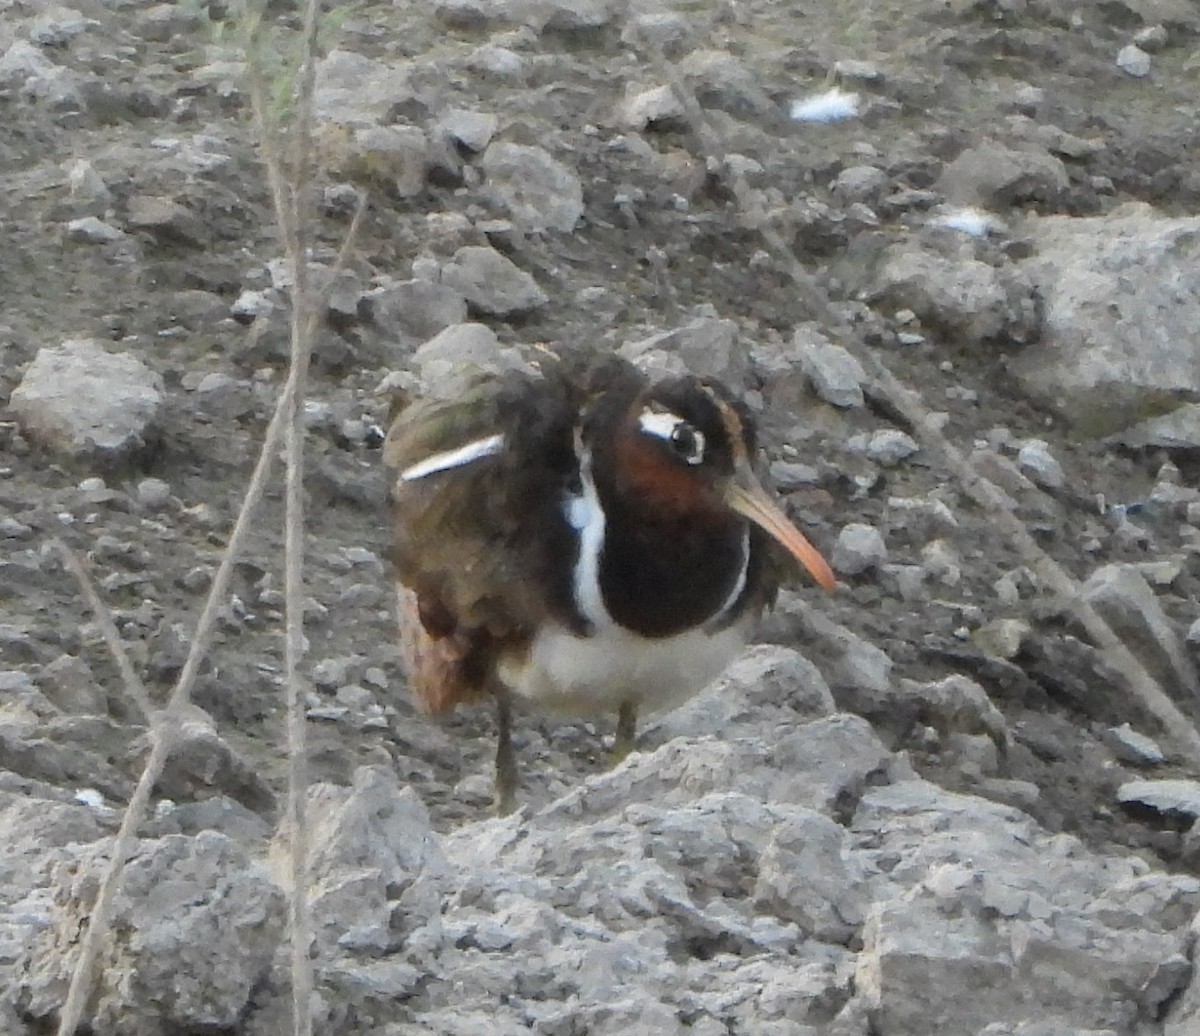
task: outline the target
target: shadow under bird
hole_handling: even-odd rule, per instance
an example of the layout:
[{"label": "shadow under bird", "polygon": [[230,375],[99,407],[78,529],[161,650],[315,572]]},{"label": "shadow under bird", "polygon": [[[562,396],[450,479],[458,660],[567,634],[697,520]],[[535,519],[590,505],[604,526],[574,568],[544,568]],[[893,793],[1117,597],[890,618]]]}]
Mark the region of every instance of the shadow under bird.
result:
[{"label": "shadow under bird", "polygon": [[727,388],[715,381],[688,376],[653,383],[630,364],[616,358],[559,360],[548,355],[539,374],[514,373],[479,379],[456,399],[418,401],[401,410],[388,431],[383,458],[396,472],[392,491],[403,663],[415,701],[427,712],[447,712],[460,703],[493,697],[499,713],[495,795],[501,812],[512,810],[518,778],[510,725],[514,698],[539,711],[579,717],[617,713],[616,753],[632,749],[638,712],[667,710],[703,690],[739,654],[776,591],[779,547],[798,561],[821,587],[832,588],[836,580],[827,563],[766,492],[755,473],[756,433],[751,416]]}]

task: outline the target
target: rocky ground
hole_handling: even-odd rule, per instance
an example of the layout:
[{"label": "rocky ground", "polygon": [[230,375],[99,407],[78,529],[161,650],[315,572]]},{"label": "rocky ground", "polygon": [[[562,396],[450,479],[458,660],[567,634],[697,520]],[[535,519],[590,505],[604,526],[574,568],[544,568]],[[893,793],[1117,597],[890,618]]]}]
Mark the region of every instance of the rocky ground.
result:
[{"label": "rocky ground", "polygon": [[[924,398],[933,425],[1009,496],[1028,526],[1192,722],[1200,715],[1200,140],[1200,8],[1187,0],[652,3],[609,0],[438,0],[430,4],[347,3],[324,19],[318,94],[321,211],[312,252],[330,291],[310,396],[308,573],[318,1032],[352,1034],[867,1034],[1187,1036],[1200,1030],[1200,762],[1141,705],[1075,619],[853,358],[865,344]],[[111,838],[147,753],[146,731],[52,536],[84,554],[151,694],[162,701],[178,673],[284,375],[290,285],[250,127],[239,29],[219,2],[0,2],[0,1031],[23,1036],[52,1032]],[[559,342],[622,350],[654,370],[688,369],[725,378],[760,413],[772,480],[843,577],[837,594],[788,590],[756,646],[708,696],[645,727],[639,751],[614,770],[605,759],[610,726],[521,718],[525,809],[506,820],[490,819],[491,717],[482,709],[438,723],[413,713],[399,674],[387,566],[386,480],[375,450],[394,388],[451,379],[463,361],[522,365]],[[284,867],[272,838],[282,791],[281,489],[269,490],[195,695],[194,737],[169,767],[121,893],[88,1018],[96,1036],[285,1032]],[[364,191],[368,214],[346,270],[332,275],[334,257]],[[289,54],[299,22],[291,5],[269,3],[278,55]]]}]

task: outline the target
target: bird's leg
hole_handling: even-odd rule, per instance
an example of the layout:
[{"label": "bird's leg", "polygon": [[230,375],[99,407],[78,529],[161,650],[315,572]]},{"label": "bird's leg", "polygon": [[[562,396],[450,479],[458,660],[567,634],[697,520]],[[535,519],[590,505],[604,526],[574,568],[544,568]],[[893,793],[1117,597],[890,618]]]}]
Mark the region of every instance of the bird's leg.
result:
[{"label": "bird's leg", "polygon": [[637,710],[636,705],[630,702],[623,702],[619,708],[613,753],[615,762],[623,760],[636,746],[636,732]]},{"label": "bird's leg", "polygon": [[512,741],[512,707],[511,696],[506,688],[498,687],[493,692],[497,706],[498,739],[495,763],[495,801],[497,813],[502,816],[511,813],[515,808],[519,774],[516,756]]}]

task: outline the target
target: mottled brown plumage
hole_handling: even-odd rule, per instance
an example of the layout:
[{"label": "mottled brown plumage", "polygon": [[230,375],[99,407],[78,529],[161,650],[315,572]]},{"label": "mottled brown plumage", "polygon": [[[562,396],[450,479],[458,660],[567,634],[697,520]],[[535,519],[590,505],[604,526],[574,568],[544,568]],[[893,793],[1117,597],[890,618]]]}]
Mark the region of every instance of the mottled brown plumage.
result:
[{"label": "mottled brown plumage", "polygon": [[394,560],[400,588],[402,647],[412,694],[422,707],[435,713],[491,694],[502,707],[498,775],[502,804],[510,804],[516,769],[508,739],[509,697],[513,693],[545,709],[577,714],[619,710],[621,733],[631,738],[638,705],[660,709],[702,689],[733,656],[776,587],[766,557],[773,540],[783,545],[826,587],[834,584],[830,569],[763,492],[751,468],[756,445],[750,416],[720,384],[685,377],[652,384],[628,362],[612,358],[564,363],[548,358],[541,374],[482,378],[457,399],[414,402],[395,417],[385,444],[385,460],[394,470]]}]

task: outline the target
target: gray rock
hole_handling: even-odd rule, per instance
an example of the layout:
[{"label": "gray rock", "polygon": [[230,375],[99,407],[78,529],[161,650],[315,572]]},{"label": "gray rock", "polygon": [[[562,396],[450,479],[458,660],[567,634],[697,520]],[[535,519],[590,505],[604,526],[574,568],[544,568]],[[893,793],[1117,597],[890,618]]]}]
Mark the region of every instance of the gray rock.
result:
[{"label": "gray rock", "polygon": [[882,170],[872,165],[858,165],[849,167],[841,171],[832,183],[831,188],[837,196],[848,202],[859,201],[870,203],[878,199],[888,184],[888,175]]},{"label": "gray rock", "polygon": [[883,705],[889,700],[894,688],[891,676],[894,663],[885,651],[847,629],[828,621],[817,621],[809,632],[821,638],[822,648],[830,654],[829,667],[824,669],[833,688],[852,692],[861,707],[865,710]]},{"label": "gray rock", "polygon": [[838,537],[831,558],[831,562],[835,570],[844,575],[859,575],[886,562],[887,556],[887,549],[881,533],[873,526],[860,523],[851,523],[844,527]]},{"label": "gray rock", "polygon": [[803,486],[809,486],[817,484],[820,480],[820,472],[815,466],[793,461],[775,460],[769,464],[769,474],[771,482],[782,492],[789,492]]},{"label": "gray rock", "polygon": [[1144,766],[1156,765],[1163,762],[1166,757],[1157,743],[1151,738],[1131,728],[1129,724],[1125,723],[1118,727],[1108,728],[1104,733],[1104,739],[1117,757],[1122,761]]},{"label": "gray rock", "polygon": [[68,221],[66,229],[66,233],[69,240],[91,243],[104,244],[111,243],[123,240],[126,236],[121,230],[94,216],[88,216]]},{"label": "gray rock", "polygon": [[65,341],[61,346],[40,348],[11,397],[11,408],[25,435],[46,447],[72,457],[117,458],[141,446],[152,431],[164,401],[162,378],[133,355],[109,352],[92,338]]},{"label": "gray rock", "polygon": [[83,16],[79,11],[55,5],[34,18],[29,27],[29,38],[41,47],[62,47],[91,30],[100,28],[102,23],[96,19]]},{"label": "gray rock", "polygon": [[94,216],[100,216],[111,203],[112,197],[111,192],[101,175],[87,159],[80,158],[71,163],[67,170],[67,182],[72,202],[77,211],[81,209]]},{"label": "gray rock", "polygon": [[424,131],[417,127],[404,125],[367,125],[355,127],[350,134],[331,134],[323,155],[329,168],[337,174],[381,184],[400,198],[411,198],[420,193],[435,162],[435,157]]},{"label": "gray rock", "polygon": [[758,908],[784,920],[796,923],[804,935],[825,942],[845,944],[857,933],[862,924],[869,899],[861,858],[852,855],[846,830],[819,812],[797,808],[789,818],[775,827],[758,863],[758,875],[752,896]]},{"label": "gray rock", "polygon": [[1017,455],[1017,465],[1029,474],[1034,482],[1046,488],[1059,489],[1065,485],[1066,477],[1062,466],[1052,454],[1048,443],[1043,440],[1033,439],[1026,441],[1020,448]]},{"label": "gray rock", "polygon": [[275,810],[275,795],[257,768],[239,756],[224,738],[220,736],[211,718],[199,706],[189,705],[178,713],[166,718],[177,730],[181,740],[169,757],[156,787],[165,797],[188,800],[218,789],[248,808],[269,814]]},{"label": "gray rock", "polygon": [[50,60],[42,49],[25,40],[15,40],[0,57],[0,83],[20,84],[21,94],[32,99],[44,101],[56,110],[77,109],[82,103],[81,93],[83,82],[76,74]]},{"label": "gray rock", "polygon": [[[471,53],[468,63],[469,67],[481,73],[507,80],[519,80],[528,74],[528,61],[513,49],[488,42]],[[453,0],[453,2],[471,4],[475,0]]]},{"label": "gray rock", "polygon": [[434,12],[438,20],[450,28],[471,31],[479,31],[498,21],[500,15],[505,12],[504,6],[486,0],[435,0]]},{"label": "gray rock", "polygon": [[172,498],[171,487],[167,482],[156,478],[148,478],[139,481],[136,487],[136,499],[140,505],[150,510],[163,510],[171,504]]},{"label": "gray rock", "polygon": [[695,26],[694,21],[678,11],[666,10],[652,10],[634,14],[628,18],[621,34],[622,42],[635,47],[649,47],[654,52],[662,51],[665,56],[673,60],[685,53]]},{"label": "gray rock", "polygon": [[452,398],[462,392],[481,372],[498,373],[508,370],[533,371],[515,348],[502,346],[491,328],[477,322],[451,325],[423,344],[412,356],[411,364],[422,384],[424,395],[435,398]]},{"label": "gray rock", "polygon": [[337,124],[370,125],[386,121],[393,112],[413,97],[407,64],[402,62],[393,65],[344,50],[334,49],[317,63],[313,111],[318,120]]},{"label": "gray rock", "polygon": [[375,321],[383,331],[423,339],[428,338],[455,324],[460,324],[467,319],[467,303],[462,294],[447,285],[420,279],[413,279],[374,289],[365,295]]},{"label": "gray rock", "polygon": [[774,114],[777,110],[775,104],[763,88],[760,77],[751,62],[726,50],[714,49],[697,49],[689,52],[678,64],[679,70],[705,107],[717,108],[738,116]]},{"label": "gray rock", "polygon": [[[1193,967],[1191,977],[1181,990],[1177,990],[1176,1001],[1169,1006],[1163,1017],[1163,1036],[1191,1036],[1200,1022],[1200,978]],[[1200,927],[1194,922],[1193,929]]]},{"label": "gray rock", "polygon": [[987,622],[972,632],[971,639],[984,653],[994,658],[1011,659],[1018,654],[1032,631],[1028,623],[1016,618],[1006,617]]},{"label": "gray rock", "polygon": [[27,539],[32,537],[33,533],[32,527],[12,517],[6,517],[0,520],[0,538],[14,540]]},{"label": "gray rock", "polygon": [[771,797],[780,801],[795,803],[827,813],[837,810],[840,803],[857,800],[871,782],[896,779],[912,774],[908,764],[892,755],[865,719],[846,713],[837,714],[806,724],[781,739],[773,748],[779,769],[769,785]]},{"label": "gray rock", "polygon": [[1163,24],[1151,24],[1140,29],[1133,35],[1133,43],[1147,53],[1156,53],[1166,47],[1169,41],[1169,32]]},{"label": "gray rock", "polygon": [[526,5],[528,23],[533,25],[543,32],[568,33],[599,29],[609,25],[614,17],[614,4],[609,0],[534,0]]},{"label": "gray rock", "polygon": [[1113,440],[1130,448],[1200,449],[1200,403],[1183,403],[1169,413],[1140,421],[1114,436]]},{"label": "gray rock", "polygon": [[962,565],[958,552],[946,539],[936,539],[923,546],[921,551],[922,565],[927,577],[950,587],[957,587],[962,579]]},{"label": "gray rock", "polygon": [[839,80],[850,81],[867,84],[882,82],[885,77],[877,65],[869,61],[846,59],[840,59],[834,62],[833,73]]},{"label": "gray rock", "polygon": [[1127,44],[1118,51],[1116,61],[1117,67],[1132,77],[1143,78],[1150,74],[1152,62],[1151,55],[1135,44]]},{"label": "gray rock", "polygon": [[486,149],[499,127],[499,119],[494,114],[463,109],[454,109],[449,111],[439,120],[438,127],[442,133],[472,152],[480,152]]},{"label": "gray rock", "polygon": [[883,429],[861,439],[856,437],[847,443],[849,447],[857,451],[859,447],[856,442],[861,445],[861,451],[872,461],[884,467],[893,467],[919,451],[919,444],[908,434],[897,429]]},{"label": "gray rock", "polygon": [[425,369],[427,364],[441,363],[452,367],[471,366],[487,369],[500,349],[499,341],[492,329],[485,325],[476,323],[463,323],[447,327],[421,346],[413,357],[414,364],[421,376],[427,378],[433,373]]},{"label": "gray rock", "polygon": [[39,689],[52,704],[62,712],[89,715],[103,715],[107,712],[108,704],[107,692],[98,684],[88,667],[79,659],[64,653],[44,667],[39,677]]},{"label": "gray rock", "polygon": [[353,789],[321,784],[310,789],[310,861],[312,913],[320,952],[327,957],[339,957],[346,951],[374,956],[385,952],[410,933],[434,921],[441,905],[439,881],[448,867],[424,806],[412,789],[399,789],[394,772],[362,767],[355,772]]},{"label": "gray rock", "polygon": [[[211,831],[193,837],[171,836],[158,840],[142,839],[138,853],[128,862],[114,906],[112,927],[100,951],[104,961],[89,1010],[90,1027],[99,1036],[151,1036],[165,1032],[233,1027],[246,1010],[252,994],[267,973],[283,935],[284,895],[231,839]],[[78,934],[90,913],[111,846],[107,840],[84,850],[77,859],[54,867],[48,923],[30,942],[19,988],[29,1016],[46,1020],[58,1013],[79,951]]]},{"label": "gray rock", "polygon": [[[249,290],[243,291],[230,307],[231,314],[236,318],[247,320],[270,316],[278,304],[276,292],[272,290]],[[286,286],[290,287],[290,280]]]},{"label": "gray rock", "polygon": [[953,512],[942,500],[934,498],[906,497],[893,496],[887,499],[887,514],[890,525],[895,528],[902,528],[911,540],[918,543],[924,543],[930,539],[951,533],[960,526]]},{"label": "gray rock", "polygon": [[[1139,1011],[1167,1002],[1188,978],[1179,974],[1160,984],[1153,981],[1175,956],[1200,894],[1200,882],[1190,878],[1148,873],[1135,861],[1084,854],[1075,839],[1041,833],[1027,816],[1015,809],[945,792],[923,782],[909,781],[867,791],[854,819],[853,833],[874,841],[898,894],[890,896],[877,886],[864,931],[856,978],[857,996],[899,1036],[916,1036],[933,1031],[977,1033],[986,1025],[1059,1022],[1066,1033],[1131,1025]],[[941,995],[959,984],[974,991],[968,999]],[[1150,929],[1143,922],[1149,913],[1162,919]],[[993,862],[980,868],[981,853]]]},{"label": "gray rock", "polygon": [[506,316],[526,312],[544,305],[548,300],[531,275],[518,267],[509,259],[492,248],[484,246],[466,246],[457,251],[453,260],[442,267],[441,281],[460,293],[474,309],[491,316]]},{"label": "gray rock", "polygon": [[1082,589],[1083,596],[1102,616],[1163,687],[1196,703],[1200,703],[1200,677],[1195,666],[1183,649],[1182,638],[1164,612],[1157,596],[1141,574],[1131,566],[1109,565],[1096,570],[1085,582]]},{"label": "gray rock", "polygon": [[643,130],[650,124],[683,119],[685,115],[685,109],[672,87],[668,84],[643,89],[629,84],[626,94],[618,109],[619,122],[628,129]]},{"label": "gray rock", "polygon": [[974,258],[971,243],[938,242],[933,248],[914,240],[887,247],[860,288],[866,299],[876,305],[913,311],[927,327],[938,329],[947,335],[973,343],[1010,339],[1022,342],[1033,334],[1036,310],[1032,286],[1020,271],[1007,267],[997,267]]},{"label": "gray rock", "polygon": [[622,345],[618,351],[620,355],[642,366],[653,366],[646,362],[652,352],[661,351],[678,360],[679,372],[687,371],[700,376],[715,378],[733,387],[747,386],[750,381],[751,365],[748,351],[738,332],[737,324],[731,320],[701,317],[681,327]]},{"label": "gray rock", "polygon": [[126,223],[129,228],[149,233],[162,243],[178,243],[193,247],[199,247],[208,243],[209,233],[205,224],[183,205],[173,198],[166,196],[138,194],[130,198],[127,210]]},{"label": "gray rock", "polygon": [[918,706],[921,720],[942,732],[986,736],[999,748],[1006,749],[1011,739],[1005,719],[979,684],[967,677],[956,673],[941,680],[923,683],[907,680],[900,681],[901,697]]},{"label": "gray rock", "polygon": [[831,342],[812,327],[797,328],[793,337],[792,346],[801,367],[819,397],[835,406],[846,408],[863,406],[863,386],[868,379],[859,361],[844,348]]},{"label": "gray rock", "polygon": [[1200,325],[1200,217],[1164,218],[1145,204],[1129,204],[1102,218],[1047,217],[1030,220],[1025,227],[1036,245],[1036,256],[1022,264],[1045,300],[1043,342],[1015,356],[1011,367],[1026,392],[1068,418],[1084,433],[1104,435],[1164,410],[1163,401],[1200,392],[1200,373],[1190,341],[1191,330]]},{"label": "gray rock", "polygon": [[793,649],[774,645],[754,645],[729,667],[711,689],[649,724],[644,730],[659,738],[748,735],[768,737],[781,725],[796,722],[798,716],[808,719],[834,713],[836,704],[818,668]]},{"label": "gray rock", "polygon": [[1181,813],[1193,818],[1200,818],[1200,781],[1184,779],[1162,779],[1158,780],[1134,780],[1121,785],[1117,791],[1117,800],[1124,804],[1136,803],[1161,812]]},{"label": "gray rock", "polygon": [[1069,188],[1070,180],[1062,161],[1050,155],[1043,149],[1031,146],[1012,148],[996,143],[987,143],[965,150],[944,168],[936,186],[950,203],[962,205],[979,205],[986,208],[1005,209],[1031,201],[1054,203]]},{"label": "gray rock", "polygon": [[506,206],[512,219],[526,232],[554,230],[570,233],[583,213],[582,185],[575,173],[540,147],[498,142],[487,147],[482,160],[482,167],[487,177],[488,187]]}]

